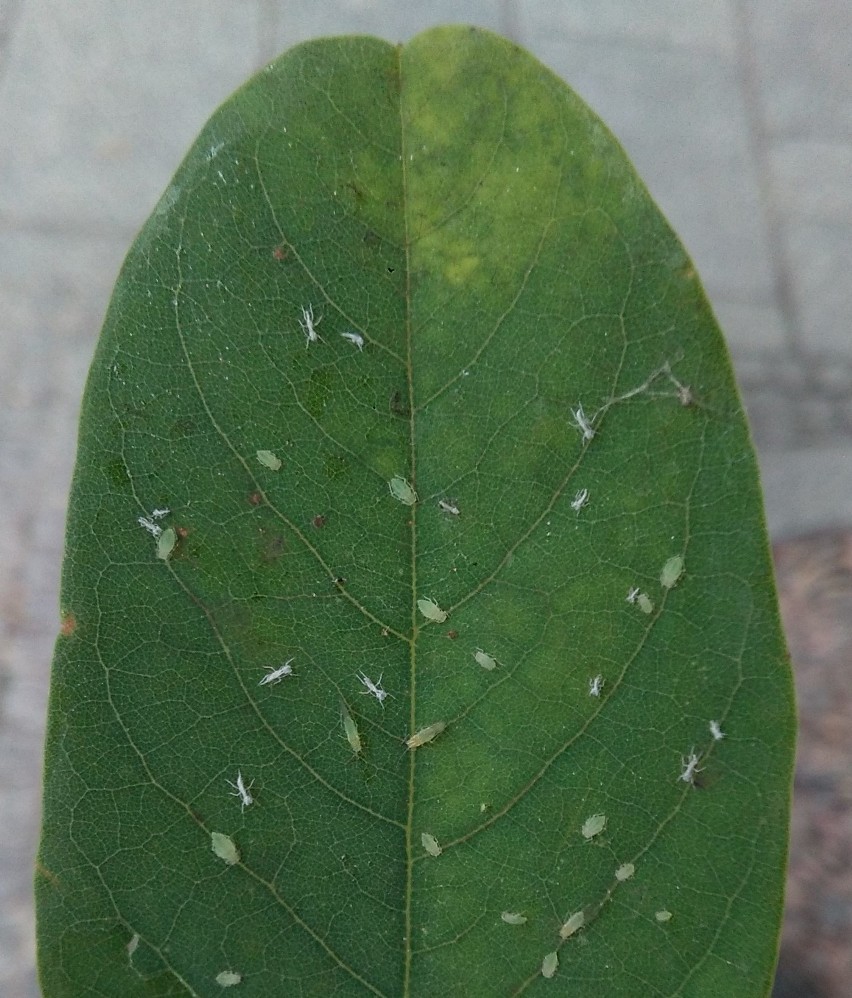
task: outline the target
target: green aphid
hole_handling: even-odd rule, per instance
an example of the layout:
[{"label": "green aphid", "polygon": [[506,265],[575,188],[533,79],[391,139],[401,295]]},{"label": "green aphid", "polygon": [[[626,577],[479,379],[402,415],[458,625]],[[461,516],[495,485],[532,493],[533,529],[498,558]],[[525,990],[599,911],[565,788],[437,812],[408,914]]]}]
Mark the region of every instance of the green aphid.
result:
[{"label": "green aphid", "polygon": [[362,744],[359,732],[355,721],[350,714],[344,701],[341,699],[340,708],[342,721],[347,740],[355,755],[358,756],[362,750]]},{"label": "green aphid", "polygon": [[211,834],[211,848],[215,855],[221,859],[228,865],[234,865],[239,862],[239,852],[235,843],[229,836],[219,832],[213,831]]},{"label": "green aphid", "polygon": [[682,576],[684,569],[684,560],[682,556],[677,555],[668,559],[663,566],[660,577],[661,586],[666,589],[670,589],[674,587]]},{"label": "green aphid", "polygon": [[156,554],[157,558],[167,562],[175,547],[177,542],[177,535],[176,530],[172,527],[168,527],[157,537]]},{"label": "green aphid", "polygon": [[541,973],[543,977],[549,979],[554,976],[558,968],[558,954],[555,950],[545,955],[542,962]]},{"label": "green aphid", "polygon": [[421,835],[421,842],[426,852],[433,857],[437,857],[441,855],[442,849],[435,836],[424,831]]},{"label": "green aphid", "polygon": [[573,935],[585,925],[585,917],[583,909],[571,915],[567,921],[562,926],[560,930],[560,939],[565,940]]},{"label": "green aphid", "polygon": [[388,483],[390,494],[400,502],[406,505],[413,506],[417,501],[417,495],[414,489],[406,479],[400,476],[394,476]]},{"label": "green aphid", "polygon": [[265,450],[258,450],[256,453],[257,460],[265,467],[273,471],[278,471],[282,466],[282,462],[273,451]]},{"label": "green aphid", "polygon": [[605,814],[594,814],[585,820],[581,830],[583,837],[588,840],[598,835],[604,828],[607,820]]}]

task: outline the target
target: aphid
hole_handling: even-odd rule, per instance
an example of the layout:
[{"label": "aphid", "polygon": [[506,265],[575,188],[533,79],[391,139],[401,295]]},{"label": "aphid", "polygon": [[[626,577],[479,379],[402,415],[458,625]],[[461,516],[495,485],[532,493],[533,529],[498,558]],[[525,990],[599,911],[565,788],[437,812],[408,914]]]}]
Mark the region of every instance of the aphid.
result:
[{"label": "aphid", "polygon": [[584,441],[588,442],[594,437],[595,431],[584,412],[582,404],[579,404],[577,409],[573,411],[574,420],[574,424],[582,433]]},{"label": "aphid", "polygon": [[619,882],[623,882],[629,879],[634,875],[635,867],[633,863],[625,863],[618,867],[615,873],[615,877]]},{"label": "aphid", "polygon": [[400,476],[394,476],[388,483],[390,492],[393,497],[404,504],[410,506],[414,505],[417,501],[417,495],[414,489],[406,479]]},{"label": "aphid", "polygon": [[677,555],[668,559],[663,566],[660,577],[660,582],[663,588],[670,589],[676,585],[682,574],[684,569],[684,560],[682,556]]},{"label": "aphid", "polygon": [[578,491],[570,505],[573,510],[577,513],[588,504],[588,495],[589,497],[588,489],[583,489]]},{"label": "aphid", "polygon": [[542,962],[541,973],[544,978],[549,979],[554,976],[558,968],[558,954],[555,950],[545,955]]},{"label": "aphid", "polygon": [[504,911],[501,914],[502,921],[510,925],[521,925],[527,923],[527,917],[520,913]]},{"label": "aphid", "polygon": [[340,336],[357,346],[359,352],[363,350],[364,340],[362,336],[356,332],[342,332]]},{"label": "aphid", "polygon": [[456,517],[460,515],[460,509],[453,503],[443,499],[438,501],[439,508],[444,512],[452,515]]},{"label": "aphid", "polygon": [[604,829],[607,820],[605,814],[594,814],[586,819],[581,829],[581,833],[585,839],[589,840],[597,835]]},{"label": "aphid", "polygon": [[679,779],[684,782],[694,785],[695,778],[696,774],[704,770],[698,768],[699,757],[692,749],[687,760],[682,757],[681,761],[683,769]]},{"label": "aphid", "polygon": [[361,672],[356,674],[358,679],[367,689],[361,692],[365,695],[369,694],[374,696],[383,707],[383,702],[389,694],[381,686],[383,672],[379,677],[376,683],[373,683],[365,673]]},{"label": "aphid", "polygon": [[562,926],[560,930],[560,937],[563,941],[567,939],[585,925],[585,916],[582,909],[572,915]]},{"label": "aphid", "polygon": [[242,980],[242,975],[237,972],[229,970],[219,972],[215,979],[217,984],[224,988],[238,985]]},{"label": "aphid", "polygon": [[629,589],[626,599],[627,602],[631,604],[635,604],[640,594],[638,587],[634,587]]},{"label": "aphid", "polygon": [[425,832],[421,834],[421,841],[424,848],[429,855],[433,857],[437,857],[441,855],[442,849],[437,840],[432,834]]},{"label": "aphid", "polygon": [[655,918],[658,922],[663,923],[668,922],[672,917],[672,913],[667,910],[660,910],[655,913]]},{"label": "aphid", "polygon": [[132,957],[138,947],[140,941],[140,937],[138,933],[134,933],[126,946],[126,951],[129,959]]},{"label": "aphid", "polygon": [[447,612],[443,610],[430,598],[422,598],[417,600],[418,609],[427,620],[440,623],[445,621],[448,616]]},{"label": "aphid", "polygon": [[342,722],[347,739],[355,755],[359,755],[362,750],[362,745],[360,735],[356,723],[349,712],[345,702],[341,700],[340,706]]},{"label": "aphid", "polygon": [[650,614],[653,612],[654,606],[649,597],[643,593],[639,593],[637,599],[637,603],[641,611],[646,614]]},{"label": "aphid", "polygon": [[694,400],[692,392],[690,387],[685,385],[678,385],[677,392],[677,396],[681,405],[685,407],[690,406]]},{"label": "aphid", "polygon": [[315,320],[312,305],[309,303],[307,307],[301,306],[302,318],[298,321],[306,337],[306,345],[317,342],[319,338],[315,328],[321,321],[321,317]]},{"label": "aphid", "polygon": [[496,669],[497,662],[493,657],[480,649],[476,649],[474,653],[474,657],[477,663],[483,668],[489,671]]},{"label": "aphid", "polygon": [[721,740],[725,737],[725,733],[721,731],[720,722],[712,719],[709,723],[709,729],[714,740],[717,741]]},{"label": "aphid", "polygon": [[430,742],[440,735],[446,729],[446,723],[442,721],[438,721],[423,728],[412,735],[406,740],[406,744],[409,749],[417,748]]},{"label": "aphid", "polygon": [[153,519],[143,516],[137,517],[137,523],[141,526],[155,538],[159,538],[162,533],[162,527],[152,521]]},{"label": "aphid", "polygon": [[605,681],[602,675],[599,674],[589,680],[589,695],[593,697],[599,697],[601,693]]},{"label": "aphid", "polygon": [[215,855],[221,859],[228,865],[234,865],[240,860],[239,852],[235,843],[229,836],[219,832],[213,831],[211,834],[211,848]]},{"label": "aphid", "polygon": [[177,533],[173,527],[169,527],[162,531],[157,540],[156,551],[157,558],[164,561],[168,560],[176,545],[177,539]]},{"label": "aphid", "polygon": [[273,451],[265,450],[258,450],[256,453],[257,460],[265,467],[273,471],[278,471],[282,466],[282,462]]},{"label": "aphid", "polygon": [[253,803],[254,799],[250,792],[253,782],[247,787],[244,782],[240,771],[238,769],[237,779],[236,783],[228,780],[226,782],[235,789],[230,795],[239,797],[241,801],[241,810]]},{"label": "aphid", "polygon": [[258,685],[265,685],[274,683],[278,683],[282,679],[293,674],[291,663],[294,659],[290,658],[282,665],[276,668],[271,667],[267,667],[267,674],[259,681]]}]

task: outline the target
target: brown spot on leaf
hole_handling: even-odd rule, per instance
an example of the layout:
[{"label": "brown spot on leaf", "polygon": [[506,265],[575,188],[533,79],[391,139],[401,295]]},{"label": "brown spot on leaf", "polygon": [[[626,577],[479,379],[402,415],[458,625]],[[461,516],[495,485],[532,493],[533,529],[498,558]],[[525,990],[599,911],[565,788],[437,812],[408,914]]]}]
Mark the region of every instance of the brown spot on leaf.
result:
[{"label": "brown spot on leaf", "polygon": [[275,259],[279,261],[283,261],[287,259],[289,254],[288,250],[282,245],[278,245],[273,249],[272,254]]},{"label": "brown spot on leaf", "polygon": [[446,636],[452,640],[455,640],[458,636],[458,631],[454,629],[450,629],[452,630],[448,631]]},{"label": "brown spot on leaf", "polygon": [[255,491],[249,494],[248,500],[249,504],[253,506],[259,506],[262,501],[262,496],[259,491]]},{"label": "brown spot on leaf", "polygon": [[318,514],[312,520],[312,526],[317,529],[320,529],[324,527],[327,521],[326,515]]},{"label": "brown spot on leaf", "polygon": [[77,624],[76,617],[71,613],[69,612],[62,615],[60,631],[60,634],[65,637],[73,635],[76,630]]}]

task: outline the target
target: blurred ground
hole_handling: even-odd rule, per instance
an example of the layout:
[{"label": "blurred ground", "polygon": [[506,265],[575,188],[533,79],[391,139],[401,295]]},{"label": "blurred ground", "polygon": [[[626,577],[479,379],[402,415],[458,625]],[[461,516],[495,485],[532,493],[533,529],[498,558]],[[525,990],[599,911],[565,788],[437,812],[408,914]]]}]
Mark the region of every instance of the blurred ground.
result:
[{"label": "blurred ground", "polygon": [[408,0],[183,0],[144,0],[0,0],[0,496],[4,518],[0,553],[0,842],[0,995],[17,998],[35,997],[30,869],[38,830],[38,783],[50,654],[55,633],[64,508],[73,459],[76,417],[84,376],[121,258],[195,135],[215,107],[256,68],[293,43],[315,35],[366,32],[401,41],[434,22],[465,21],[498,30],[525,45],[572,85],[615,131],[695,259],[730,345],[758,446],[770,528],[777,547],[784,610],[796,669],[803,716],[790,908],[778,995],[848,995],[852,892],[848,876],[852,830],[849,722],[850,534],[825,528],[852,528],[852,259],[852,5],[842,0],[440,0],[428,5]]}]

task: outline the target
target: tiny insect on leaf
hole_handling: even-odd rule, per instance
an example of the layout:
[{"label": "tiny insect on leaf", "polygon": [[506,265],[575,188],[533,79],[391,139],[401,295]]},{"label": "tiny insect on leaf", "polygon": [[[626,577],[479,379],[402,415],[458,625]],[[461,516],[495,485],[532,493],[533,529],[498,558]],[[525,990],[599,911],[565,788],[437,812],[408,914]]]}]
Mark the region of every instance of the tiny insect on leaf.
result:
[{"label": "tiny insect on leaf", "polygon": [[211,848],[215,855],[224,861],[227,865],[234,865],[239,862],[240,856],[236,845],[230,837],[220,832],[213,831],[211,834]]},{"label": "tiny insect on leaf", "polygon": [[406,744],[409,749],[417,748],[432,741],[442,733],[446,727],[446,722],[438,721],[419,730],[406,740]]},{"label": "tiny insect on leaf", "polygon": [[552,951],[545,955],[542,962],[541,973],[543,977],[549,979],[554,976],[558,968],[559,959],[557,951]]},{"label": "tiny insect on leaf", "polygon": [[240,984],[242,980],[242,975],[237,972],[229,970],[225,970],[217,974],[215,979],[217,984],[224,988],[234,986]]},{"label": "tiny insect on leaf", "polygon": [[583,909],[571,915],[567,921],[562,926],[560,930],[560,938],[564,940],[568,939],[584,926],[585,922],[585,915]]},{"label": "tiny insect on leaf", "polygon": [[605,814],[594,814],[586,819],[580,831],[585,839],[590,839],[598,835],[604,829],[607,820]]},{"label": "tiny insect on leaf", "polygon": [[172,526],[164,530],[157,539],[156,552],[157,558],[164,561],[168,560],[176,545],[177,541],[177,535],[176,531]]},{"label": "tiny insect on leaf", "polygon": [[660,580],[661,586],[666,589],[670,589],[674,587],[682,576],[684,568],[684,560],[682,556],[677,555],[668,559],[665,563],[661,571]]},{"label": "tiny insect on leaf", "polygon": [[273,471],[278,471],[282,466],[282,461],[277,457],[275,453],[269,450],[258,450],[256,453],[257,460],[265,467]]},{"label": "tiny insect on leaf", "polygon": [[442,849],[434,835],[425,832],[421,834],[421,842],[426,852],[433,857],[437,857],[441,855]]},{"label": "tiny insect on leaf", "polygon": [[440,623],[445,621],[448,616],[447,612],[441,609],[434,600],[427,598],[422,598],[417,600],[417,605],[420,612],[427,620]]},{"label": "tiny insect on leaf", "polygon": [[623,882],[629,879],[634,875],[635,867],[633,863],[625,863],[618,867],[615,873],[616,879],[621,882]]},{"label": "tiny insect on leaf", "polygon": [[390,493],[394,498],[405,505],[412,506],[417,502],[417,494],[409,482],[404,478],[400,476],[396,476],[391,478],[388,484]]},{"label": "tiny insect on leaf", "polygon": [[497,661],[490,655],[478,648],[474,653],[474,657],[477,663],[483,668],[489,671],[496,669]]},{"label": "tiny insect on leaf", "polygon": [[526,916],[520,913],[507,911],[503,911],[501,914],[502,921],[510,925],[524,925],[528,920]]}]

